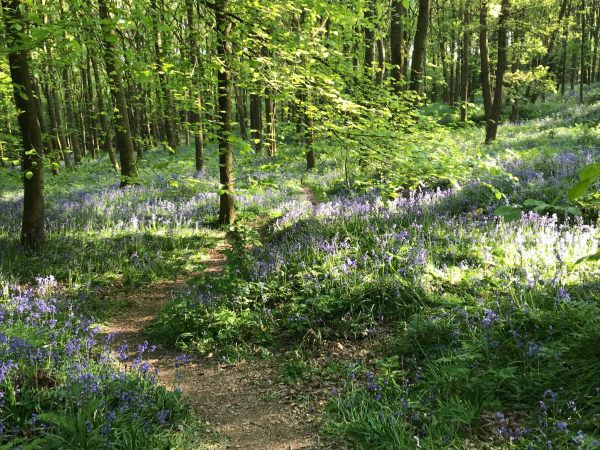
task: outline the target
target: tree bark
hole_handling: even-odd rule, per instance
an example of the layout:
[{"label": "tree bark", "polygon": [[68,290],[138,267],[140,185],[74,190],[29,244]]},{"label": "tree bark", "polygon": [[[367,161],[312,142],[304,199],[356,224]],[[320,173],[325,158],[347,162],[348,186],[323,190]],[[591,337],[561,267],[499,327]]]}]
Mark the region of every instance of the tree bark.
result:
[{"label": "tree bark", "polygon": [[215,0],[215,13],[217,36],[217,55],[222,65],[218,73],[218,121],[217,132],[219,147],[220,185],[220,197],[219,220],[220,224],[232,224],[235,220],[234,198],[233,191],[233,160],[232,147],[230,138],[231,132],[231,82],[232,76],[230,62],[232,49],[230,35],[232,25],[227,15],[227,0]]},{"label": "tree bark", "polygon": [[500,14],[498,22],[497,40],[498,46],[497,56],[496,79],[494,93],[490,117],[486,124],[486,144],[496,139],[498,125],[501,119],[504,78],[507,66],[507,41],[508,36],[507,23],[510,5],[510,0],[502,0]]},{"label": "tree bark", "polygon": [[587,31],[586,26],[586,4],[585,0],[581,0],[581,39],[580,60],[579,99],[579,103],[583,103],[584,94],[583,93],[583,88],[585,81],[586,57],[586,35]]},{"label": "tree bark", "polygon": [[482,0],[480,7],[480,18],[479,39],[481,68],[481,76],[482,92],[484,107],[484,116],[486,124],[490,120],[492,107],[492,98],[490,76],[489,49],[488,44],[488,27],[487,23],[488,9],[488,0]]},{"label": "tree bark", "polygon": [[403,32],[403,19],[404,13],[403,0],[392,0],[391,13],[390,39],[391,45],[391,62],[392,66],[391,75],[394,91],[397,95],[401,91],[402,85],[401,86],[403,69]]},{"label": "tree bark", "polygon": [[250,96],[250,111],[251,133],[256,153],[260,155],[263,153],[263,132],[262,109],[262,103],[260,95],[256,93],[252,93]]},{"label": "tree bark", "polygon": [[470,77],[469,68],[470,38],[468,27],[470,18],[467,4],[465,4],[463,14],[463,31],[461,63],[461,101],[460,118],[461,122],[466,122],[468,117],[469,87],[469,81]]},{"label": "tree bark", "polygon": [[245,96],[242,90],[237,83],[233,83],[235,84],[234,88],[236,100],[236,107],[237,119],[239,127],[240,132],[240,136],[245,142],[248,138],[246,122],[246,111]]},{"label": "tree bark", "polygon": [[427,36],[429,20],[430,0],[419,0],[419,8],[417,22],[417,26],[414,41],[414,46],[412,58],[411,71],[410,89],[418,93],[422,92],[423,69],[425,60]]},{"label": "tree bark", "polygon": [[267,123],[267,136],[268,150],[269,156],[274,157],[276,154],[277,149],[276,144],[276,121],[275,102],[272,97],[272,93],[270,89],[265,89],[265,112]]},{"label": "tree bark", "polygon": [[373,65],[375,58],[375,35],[373,26],[374,8],[375,6],[373,0],[368,0],[364,14],[366,25],[364,28],[364,43],[365,47],[364,60],[364,72],[366,77],[372,81],[373,81],[374,77]]},{"label": "tree bark", "polygon": [[13,87],[15,104],[20,113],[17,118],[21,131],[23,149],[21,155],[21,168],[23,177],[24,195],[21,234],[21,243],[25,248],[36,251],[41,249],[45,244],[45,229],[44,225],[45,213],[43,157],[43,144],[41,131],[37,113],[37,103],[34,97],[31,74],[29,68],[29,54],[21,38],[25,24],[22,16],[20,0],[2,0],[2,6],[4,10],[5,34],[8,48],[8,56],[10,72]]},{"label": "tree bark", "polygon": [[155,60],[156,69],[158,73],[158,87],[157,94],[159,98],[159,113],[169,151],[175,152],[179,143],[179,138],[176,126],[172,118],[177,116],[177,112],[174,107],[172,95],[168,85],[168,78],[163,69],[163,51],[161,44],[162,34],[159,29],[159,25],[162,18],[162,14],[157,5],[155,0],[150,0],[150,7],[152,15],[155,38],[154,44]]},{"label": "tree bark", "polygon": [[194,87],[196,91],[195,102],[190,113],[190,122],[193,129],[195,154],[195,168],[196,172],[202,172],[204,169],[204,133],[202,121],[202,101],[200,92],[201,86],[201,80],[199,62],[199,52],[197,40],[197,35],[195,27],[193,0],[186,0],[187,25],[188,31],[188,44],[189,58],[193,73]]},{"label": "tree bark", "polygon": [[106,0],[98,0],[99,8],[99,16],[102,23],[105,65],[110,83],[110,87],[116,109],[113,119],[115,126],[116,146],[119,153],[121,166],[121,187],[136,183],[139,177],[137,169],[137,157],[133,143],[129,121],[127,100],[121,74],[121,68],[118,64],[118,58],[114,44],[113,32]]},{"label": "tree bark", "polygon": [[72,92],[70,76],[68,67],[64,67],[62,73],[62,77],[64,85],[66,115],[65,119],[70,146],[70,150],[73,156],[75,164],[81,163],[82,157],[79,139],[78,126],[77,128],[73,103],[73,92]]}]

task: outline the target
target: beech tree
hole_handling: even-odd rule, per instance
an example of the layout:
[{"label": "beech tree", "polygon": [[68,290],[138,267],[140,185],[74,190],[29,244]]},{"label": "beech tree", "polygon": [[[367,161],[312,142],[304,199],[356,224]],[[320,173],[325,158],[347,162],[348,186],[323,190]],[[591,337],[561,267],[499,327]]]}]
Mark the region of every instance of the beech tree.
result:
[{"label": "beech tree", "polygon": [[104,60],[108,77],[110,82],[110,88],[113,98],[115,106],[115,113],[113,117],[115,128],[116,145],[120,156],[121,172],[121,186],[125,186],[132,183],[135,183],[138,177],[137,164],[136,166],[137,157],[133,143],[129,118],[129,114],[126,95],[121,73],[116,46],[114,44],[115,39],[112,30],[112,21],[109,14],[107,0],[98,0],[99,12],[99,17],[101,21],[103,43],[104,45]]},{"label": "beech tree", "polygon": [[2,0],[3,14],[10,72],[13,87],[15,104],[18,111],[18,121],[22,136],[21,167],[24,191],[23,210],[23,217],[21,231],[21,244],[25,247],[32,250],[40,250],[45,244],[45,225],[44,176],[42,135],[38,115],[38,106],[33,89],[33,83],[30,71],[29,54],[27,34],[27,25],[23,18],[21,0]]}]

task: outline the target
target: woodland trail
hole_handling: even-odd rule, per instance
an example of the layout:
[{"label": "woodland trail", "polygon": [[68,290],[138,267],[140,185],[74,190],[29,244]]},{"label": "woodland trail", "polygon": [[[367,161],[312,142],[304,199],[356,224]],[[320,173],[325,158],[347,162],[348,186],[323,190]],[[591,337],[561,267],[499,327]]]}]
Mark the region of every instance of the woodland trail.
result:
[{"label": "woodland trail", "polygon": [[[227,443],[209,447],[219,449],[293,450],[326,448],[319,442],[318,425],[314,405],[305,403],[297,404],[290,389],[277,381],[277,361],[262,360],[242,361],[231,364],[209,357],[192,356],[190,363],[182,367],[176,359],[182,352],[172,347],[159,346],[149,357],[149,362],[157,369],[159,381],[169,389],[180,388],[186,400],[196,414],[201,425],[225,438]],[[115,345],[126,341],[131,349],[147,340],[143,329],[155,320],[162,307],[184,290],[187,282],[195,274],[189,274],[175,279],[154,283],[122,296],[121,299],[131,305],[102,328],[104,334],[116,334]],[[204,272],[217,276],[224,271],[227,260],[226,253],[232,246],[225,234],[219,244],[211,249],[203,262],[206,267]],[[304,188],[306,197],[313,201]]]}]

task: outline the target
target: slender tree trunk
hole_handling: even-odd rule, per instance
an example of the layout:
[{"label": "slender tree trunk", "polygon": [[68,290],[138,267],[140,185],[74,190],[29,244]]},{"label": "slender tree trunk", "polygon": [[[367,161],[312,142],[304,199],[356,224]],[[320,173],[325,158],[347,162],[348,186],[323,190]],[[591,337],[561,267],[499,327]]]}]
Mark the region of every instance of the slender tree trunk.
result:
[{"label": "slender tree trunk", "polygon": [[414,41],[414,46],[412,58],[411,71],[410,89],[418,93],[422,92],[423,71],[425,58],[430,6],[430,0],[419,0],[419,9],[417,21],[417,26]]},{"label": "slender tree trunk", "polygon": [[386,60],[385,43],[383,39],[378,39],[376,43],[377,51],[378,65],[376,77],[376,80],[379,85],[383,84],[383,82],[386,76]]},{"label": "slender tree trunk", "polygon": [[218,73],[218,127],[217,132],[219,149],[220,182],[221,186],[219,216],[219,223],[224,224],[232,224],[235,220],[234,198],[233,191],[233,158],[231,140],[231,82],[232,78],[230,60],[232,51],[230,37],[232,24],[227,15],[227,0],[215,0],[215,13],[217,36],[217,54],[222,65]]},{"label": "slender tree trunk", "polygon": [[248,136],[246,122],[246,109],[245,96],[238,84],[233,83],[235,84],[234,88],[236,100],[236,107],[237,119],[239,127],[240,132],[240,136],[243,140],[247,140]]},{"label": "slender tree trunk", "polygon": [[461,65],[461,103],[460,118],[462,122],[466,122],[468,117],[469,87],[469,81],[470,77],[469,68],[470,38],[469,30],[468,27],[470,18],[469,15],[468,7],[465,3],[463,14],[463,31]]},{"label": "slender tree trunk", "polygon": [[390,39],[391,43],[391,60],[392,68],[391,75],[394,91],[398,94],[401,90],[403,58],[403,32],[403,19],[404,13],[403,0],[392,0],[391,13]]},{"label": "slender tree trunk", "polygon": [[546,54],[543,56],[542,64],[549,67],[551,72],[555,73],[557,64],[554,55],[554,48],[555,48],[559,30],[563,20],[566,14],[569,0],[562,0],[559,12],[558,21],[558,26],[552,33],[548,42]]},{"label": "slender tree trunk", "polygon": [[32,86],[27,45],[20,41],[25,25],[23,20],[20,0],[2,0],[6,42],[8,49],[8,60],[13,87],[15,104],[17,108],[21,112],[18,116],[18,121],[21,131],[23,149],[21,155],[21,166],[24,190],[23,211],[21,233],[21,244],[26,248],[32,250],[40,250],[45,244],[45,231],[44,224],[45,212],[44,189],[43,152],[42,134],[38,120],[37,107]]},{"label": "slender tree trunk", "polygon": [[565,94],[566,78],[567,67],[568,57],[568,46],[569,30],[568,21],[564,25],[565,30],[564,33],[562,62],[560,78],[561,88],[561,95],[563,98]]},{"label": "slender tree trunk", "polygon": [[158,73],[158,87],[157,94],[159,97],[159,115],[168,147],[170,151],[175,152],[179,143],[177,128],[172,118],[177,116],[177,112],[174,107],[172,95],[168,85],[168,79],[167,75],[163,69],[163,50],[162,45],[163,34],[160,30],[160,23],[162,19],[162,15],[157,5],[156,0],[150,0],[150,6],[153,22],[153,28],[155,36],[154,44],[155,60],[156,69]]},{"label": "slender tree trunk", "polygon": [[498,60],[496,70],[496,79],[493,99],[491,113],[490,117],[486,124],[486,144],[496,139],[498,125],[501,119],[504,78],[507,66],[507,44],[508,36],[507,23],[510,5],[510,0],[502,0],[501,5],[501,10],[498,22],[497,43],[498,41]]},{"label": "slender tree trunk", "polygon": [[303,117],[304,115],[304,131],[305,135],[306,155],[307,169],[310,170],[316,167],[316,155],[314,147],[314,125],[312,115],[308,112],[305,106]]},{"label": "slender tree trunk", "polygon": [[267,136],[268,152],[271,157],[275,156],[276,152],[276,119],[275,102],[272,96],[271,90],[267,88],[265,91],[265,112],[267,123]]},{"label": "slender tree trunk", "polygon": [[585,81],[586,59],[586,35],[587,31],[586,26],[586,4],[585,0],[581,0],[581,40],[580,59],[579,102],[583,103],[584,94],[583,93],[583,88]]},{"label": "slender tree trunk", "polygon": [[82,158],[81,149],[80,149],[78,132],[76,124],[73,102],[73,95],[68,67],[65,67],[62,72],[63,86],[65,94],[66,122],[70,145],[70,150],[73,156],[75,164],[79,164]]},{"label": "slender tree trunk", "polygon": [[481,76],[482,92],[484,107],[484,114],[486,123],[490,120],[492,107],[492,98],[490,76],[489,49],[488,46],[488,27],[487,23],[488,9],[488,0],[481,0],[479,39],[480,48],[481,70]]},{"label": "slender tree trunk", "polygon": [[137,182],[139,177],[137,169],[137,156],[134,148],[129,121],[127,100],[121,74],[121,68],[118,64],[119,59],[114,44],[114,40],[107,2],[107,0],[98,0],[99,8],[99,17],[102,22],[105,64],[116,109],[113,119],[115,125],[116,145],[119,153],[121,166],[121,187]]},{"label": "slender tree trunk", "polygon": [[202,100],[200,92],[201,88],[201,76],[199,64],[199,52],[197,40],[198,38],[195,26],[193,0],[186,0],[187,23],[188,33],[188,46],[190,63],[192,67],[194,84],[193,92],[197,92],[195,96],[195,103],[190,112],[190,122],[193,127],[195,155],[195,168],[198,173],[204,171],[204,133],[202,121]]},{"label": "slender tree trunk", "polygon": [[105,94],[103,89],[97,62],[95,58],[91,59],[97,93],[96,97],[101,128],[101,136],[103,139],[103,147],[109,156],[113,169],[117,172],[121,170],[117,159],[113,145],[111,130],[107,116],[108,112],[104,102],[104,96]]},{"label": "slender tree trunk", "polygon": [[96,109],[97,107],[94,97],[94,90],[92,78],[92,70],[91,56],[88,49],[88,54],[86,60],[86,101],[88,106],[87,109],[86,121],[90,129],[91,142],[90,142],[92,157],[96,158],[99,151],[98,132],[97,119],[96,121],[97,113]]},{"label": "slender tree trunk", "polygon": [[253,92],[250,96],[250,111],[251,133],[256,153],[260,155],[263,153],[263,132],[262,109],[262,103],[260,95]]},{"label": "slender tree trunk", "polygon": [[373,20],[374,16],[374,10],[375,6],[373,0],[368,0],[364,14],[366,25],[364,29],[364,43],[365,47],[364,62],[364,71],[366,78],[373,80],[374,78],[373,64],[375,59],[375,36]]}]

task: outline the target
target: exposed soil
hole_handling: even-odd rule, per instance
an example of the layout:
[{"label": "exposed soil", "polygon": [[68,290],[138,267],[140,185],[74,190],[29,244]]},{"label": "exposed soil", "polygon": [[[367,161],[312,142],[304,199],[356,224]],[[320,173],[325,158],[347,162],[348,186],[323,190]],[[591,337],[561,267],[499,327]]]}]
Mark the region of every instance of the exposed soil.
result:
[{"label": "exposed soil", "polygon": [[[159,347],[152,355],[150,361],[158,370],[160,381],[170,389],[181,388],[185,398],[196,413],[201,423],[222,435],[229,441],[224,448],[239,449],[264,449],[283,450],[324,448],[319,440],[316,408],[309,402],[295,403],[289,387],[277,382],[276,362],[258,361],[247,361],[231,364],[208,357],[193,357],[191,363],[183,367],[178,367],[176,358],[182,353],[175,348]],[[176,279],[154,283],[125,295],[122,299],[131,305],[104,327],[103,333],[117,333],[116,344],[127,341],[132,348],[146,340],[143,329],[154,320],[163,306],[178,295],[186,286],[186,281],[199,274],[186,274]],[[232,245],[224,238],[215,248],[211,249],[205,262],[206,271],[217,275],[223,272],[227,260],[226,252]]]}]

